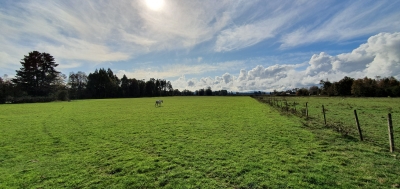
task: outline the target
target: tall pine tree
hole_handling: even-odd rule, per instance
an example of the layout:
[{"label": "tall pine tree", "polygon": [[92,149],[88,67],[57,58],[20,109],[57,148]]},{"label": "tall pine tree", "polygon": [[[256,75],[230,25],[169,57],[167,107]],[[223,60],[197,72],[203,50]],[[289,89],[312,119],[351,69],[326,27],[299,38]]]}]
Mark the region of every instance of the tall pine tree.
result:
[{"label": "tall pine tree", "polygon": [[55,63],[53,56],[45,52],[41,53],[37,51],[32,51],[34,52],[30,52],[28,56],[25,55],[21,62],[20,62],[22,66],[20,70],[16,70],[16,78],[12,81],[20,86],[28,95],[33,96],[48,96],[54,89],[54,83],[57,79],[59,72],[54,69],[59,65]]}]

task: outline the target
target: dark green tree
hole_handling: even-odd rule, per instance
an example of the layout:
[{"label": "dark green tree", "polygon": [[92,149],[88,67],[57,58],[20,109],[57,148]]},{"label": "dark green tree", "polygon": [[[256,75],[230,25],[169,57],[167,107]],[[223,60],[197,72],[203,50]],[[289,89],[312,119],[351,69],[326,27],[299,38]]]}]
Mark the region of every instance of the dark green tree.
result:
[{"label": "dark green tree", "polygon": [[335,86],[335,91],[336,95],[344,96],[348,96],[351,95],[351,91],[354,80],[355,79],[346,76],[338,82],[337,83]]},{"label": "dark green tree", "polygon": [[102,68],[98,70],[96,69],[94,73],[89,74],[88,78],[87,89],[88,92],[92,98],[113,98],[118,97],[119,85],[120,82],[117,76],[115,76],[111,70],[112,69],[108,69],[107,71],[103,68]]},{"label": "dark green tree", "polygon": [[304,88],[300,88],[302,89],[298,89],[296,92],[296,95],[299,96],[309,96],[309,94],[310,94],[308,89]]},{"label": "dark green tree", "polygon": [[139,85],[140,97],[142,97],[146,96],[146,83],[144,79],[142,80],[137,80]]},{"label": "dark green tree", "polygon": [[84,72],[78,71],[77,73],[71,72],[69,75],[68,79],[69,93],[70,99],[81,99],[86,97],[85,91],[87,86],[88,78],[86,74]]},{"label": "dark green tree", "polygon": [[0,78],[0,104],[6,103],[5,102],[6,96],[5,92],[6,94],[5,88],[6,90],[5,83],[1,77]]},{"label": "dark green tree", "polygon": [[373,97],[376,95],[376,89],[377,85],[376,84],[376,80],[366,77],[363,79],[358,79],[353,82],[351,90],[352,94],[356,96]]},{"label": "dark green tree", "polygon": [[168,89],[168,93],[170,93],[167,95],[173,96],[175,91],[174,90],[170,81],[169,80],[166,84],[166,88]]},{"label": "dark green tree", "polygon": [[153,78],[150,79],[150,80],[145,83],[145,86],[146,96],[151,97],[156,95],[157,93],[156,94],[157,89],[156,84],[156,80]]},{"label": "dark green tree", "polygon": [[334,95],[333,85],[330,81],[326,80],[327,81],[320,80],[320,84],[322,85],[321,88],[322,88],[321,93],[324,95],[330,95],[328,96]]},{"label": "dark green tree", "polygon": [[204,89],[200,89],[198,92],[198,96],[204,96],[205,94],[205,90]]},{"label": "dark green tree", "polygon": [[116,75],[115,76],[113,72],[109,67],[107,70],[108,81],[107,79],[106,84],[106,94],[107,98],[114,98],[119,97],[120,90],[119,86],[121,81],[119,79]]},{"label": "dark green tree", "polygon": [[309,91],[310,95],[318,95],[319,93],[319,88],[317,86],[313,86],[309,88]]},{"label": "dark green tree", "polygon": [[16,84],[24,91],[29,95],[34,96],[49,96],[50,93],[54,92],[56,86],[54,84],[56,81],[59,73],[55,68],[59,65],[55,63],[54,57],[49,54],[45,52],[41,53],[37,51],[33,51],[28,54],[28,56],[25,55],[21,62],[20,62],[22,66],[20,70],[16,70],[16,78],[12,80]]},{"label": "dark green tree", "polygon": [[131,79],[130,92],[131,90],[132,97],[140,97],[141,94],[140,87],[138,80],[137,81],[134,77],[134,79]]},{"label": "dark green tree", "polygon": [[211,87],[207,87],[207,89],[205,91],[205,95],[210,96],[212,96],[212,91]]},{"label": "dark green tree", "polygon": [[183,94],[178,90],[180,89],[176,89],[174,90],[173,91],[173,96],[180,96]]},{"label": "dark green tree", "polygon": [[128,79],[125,74],[124,74],[122,78],[121,79],[121,85],[122,97],[130,97],[132,96],[130,90],[131,80]]}]

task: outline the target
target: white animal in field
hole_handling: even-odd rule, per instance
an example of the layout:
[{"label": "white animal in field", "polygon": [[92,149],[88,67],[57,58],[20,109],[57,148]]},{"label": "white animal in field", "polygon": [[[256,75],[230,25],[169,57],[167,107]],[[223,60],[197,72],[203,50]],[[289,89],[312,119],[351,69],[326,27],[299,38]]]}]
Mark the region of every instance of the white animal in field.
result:
[{"label": "white animal in field", "polygon": [[157,100],[155,103],[155,107],[161,106],[161,105],[163,102],[163,100]]}]

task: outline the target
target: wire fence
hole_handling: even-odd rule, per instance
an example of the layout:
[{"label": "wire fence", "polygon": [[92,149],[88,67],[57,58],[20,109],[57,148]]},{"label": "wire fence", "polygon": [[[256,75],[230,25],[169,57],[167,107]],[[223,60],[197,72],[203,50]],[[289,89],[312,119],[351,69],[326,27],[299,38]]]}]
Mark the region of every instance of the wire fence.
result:
[{"label": "wire fence", "polygon": [[269,105],[287,115],[294,115],[303,118],[310,124],[317,125],[323,127],[331,128],[346,136],[350,136],[361,141],[365,141],[384,148],[389,147],[390,152],[395,150],[394,141],[399,141],[400,139],[398,132],[399,130],[394,123],[400,123],[400,98],[387,99],[383,98],[350,98],[328,97],[290,97],[268,96],[252,96],[258,101]]}]

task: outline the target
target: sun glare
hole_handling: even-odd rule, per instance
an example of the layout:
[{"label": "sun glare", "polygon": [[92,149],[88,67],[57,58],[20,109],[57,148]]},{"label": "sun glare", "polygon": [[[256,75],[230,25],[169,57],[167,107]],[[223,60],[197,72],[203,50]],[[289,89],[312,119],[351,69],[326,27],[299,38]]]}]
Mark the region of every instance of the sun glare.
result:
[{"label": "sun glare", "polygon": [[160,10],[163,6],[164,4],[164,0],[146,0],[146,3],[147,7],[151,9],[152,10],[156,11]]}]

